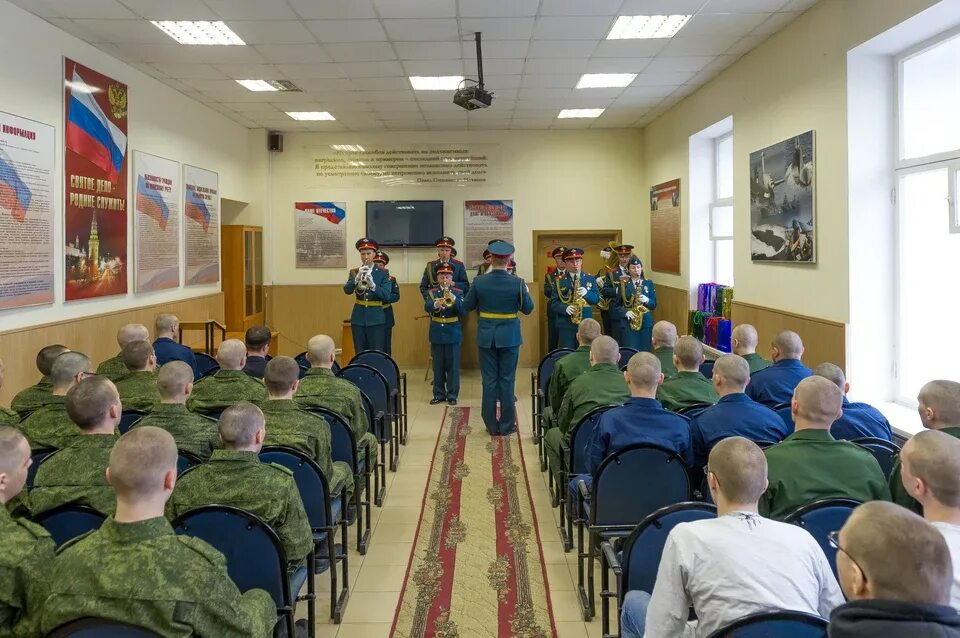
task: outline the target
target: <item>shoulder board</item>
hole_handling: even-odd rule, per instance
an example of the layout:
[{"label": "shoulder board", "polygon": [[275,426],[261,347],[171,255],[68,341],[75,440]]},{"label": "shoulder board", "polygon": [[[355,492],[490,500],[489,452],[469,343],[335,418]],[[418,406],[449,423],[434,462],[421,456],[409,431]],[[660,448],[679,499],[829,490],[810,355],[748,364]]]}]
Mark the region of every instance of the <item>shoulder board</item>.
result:
[{"label": "shoulder board", "polygon": [[96,531],[97,530],[92,530],[67,541],[61,545],[56,549],[56,554],[59,555],[68,548],[72,547],[80,542]]},{"label": "shoulder board", "polygon": [[452,289],[453,291],[462,293],[463,291],[463,290],[457,287],[453,287]]},{"label": "shoulder board", "polygon": [[271,468],[279,471],[289,476],[293,477],[293,471],[281,465],[274,463],[268,463],[263,465],[265,465]]},{"label": "shoulder board", "polygon": [[450,261],[452,263],[458,264],[462,264],[463,262],[455,258],[451,258]]}]

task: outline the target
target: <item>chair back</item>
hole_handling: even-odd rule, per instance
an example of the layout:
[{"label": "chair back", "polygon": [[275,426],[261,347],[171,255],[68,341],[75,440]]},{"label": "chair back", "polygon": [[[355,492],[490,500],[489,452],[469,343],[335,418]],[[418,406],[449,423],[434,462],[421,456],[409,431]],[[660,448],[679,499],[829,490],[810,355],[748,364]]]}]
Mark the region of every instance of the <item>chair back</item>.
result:
[{"label": "chair back", "polygon": [[39,465],[49,456],[58,450],[55,448],[43,448],[35,450],[31,453],[31,464],[27,471],[27,475],[25,485],[25,489],[29,490],[32,488]]},{"label": "chair back", "polygon": [[331,436],[331,456],[333,461],[340,461],[349,464],[355,475],[360,470],[358,458],[356,454],[356,443],[353,431],[341,416],[330,410],[322,408],[311,408],[310,412],[323,418],[329,423]]},{"label": "chair back", "polygon": [[557,362],[564,356],[574,351],[568,348],[559,348],[550,352],[543,358],[538,366],[537,373],[537,385],[543,396],[547,396],[548,383]]},{"label": "chair back", "polygon": [[361,398],[368,422],[370,431],[374,433],[378,440],[386,440],[390,434],[390,428],[385,426],[386,420],[385,416],[383,412],[375,409],[372,401],[365,393],[361,391]]},{"label": "chair back", "polygon": [[619,360],[620,365],[626,365],[629,361],[631,357],[639,352],[637,349],[628,347],[620,347],[619,350],[620,357]]},{"label": "chair back", "polygon": [[97,618],[82,618],[62,625],[48,634],[46,638],[163,638],[158,634],[143,628],[116,621]]},{"label": "chair back", "polygon": [[289,606],[291,600],[285,552],[277,533],[263,521],[251,513],[239,508],[221,505],[207,505],[187,511],[172,522],[176,534],[200,538],[222,553],[226,559],[228,574],[241,592],[256,588],[263,589],[269,593],[278,608]]},{"label": "chair back", "polygon": [[896,459],[900,452],[900,447],[893,443],[882,439],[870,437],[862,437],[849,441],[860,446],[868,450],[878,462],[885,476],[889,477],[892,472]]},{"label": "chair back", "polygon": [[[590,511],[590,521],[592,525],[606,527],[629,528],[636,525],[649,515],[662,507],[691,500],[691,485],[688,471],[680,456],[669,450],[652,444],[638,444],[623,449],[608,456],[601,464],[593,477]],[[630,489],[622,488],[630,485]]]},{"label": "chair back", "polygon": [[133,425],[143,417],[147,415],[147,412],[139,410],[123,410],[121,414],[121,418],[117,427],[121,435],[126,434],[131,429]]},{"label": "chair back", "polygon": [[335,375],[339,373],[342,368],[340,364],[338,362],[334,361],[331,366],[331,370]]},{"label": "chair back", "polygon": [[355,365],[360,364],[369,366],[380,372],[388,384],[388,388],[391,394],[400,392],[400,371],[398,365],[387,353],[377,350],[365,350],[355,355],[350,361],[348,365]]},{"label": "chair back", "polygon": [[829,543],[828,534],[841,529],[850,515],[861,503],[855,500],[842,498],[822,499],[813,503],[803,506],[787,516],[784,521],[804,528],[811,534],[821,547],[836,577],[836,556],[837,550]]},{"label": "chair back", "polygon": [[616,405],[608,405],[595,408],[586,414],[572,429],[570,435],[570,462],[569,470],[571,474],[584,474],[589,472],[588,463],[588,455],[586,451],[586,447],[599,421],[599,416]]},{"label": "chair back", "polygon": [[621,600],[628,591],[637,590],[652,592],[655,583],[661,557],[668,536],[677,524],[712,518],[716,518],[716,507],[710,504],[693,502],[684,502],[662,508],[649,515],[637,526],[624,543],[621,564],[623,569],[619,594]]},{"label": "chair back", "polygon": [[291,471],[301,497],[307,517],[312,529],[319,530],[327,527],[331,524],[330,499],[330,489],[326,478],[315,461],[298,450],[283,446],[265,446],[258,455],[262,463],[272,463],[285,467]]},{"label": "chair back", "polygon": [[199,378],[215,373],[220,367],[218,362],[214,357],[202,352],[197,352],[195,355],[197,366],[197,373]]},{"label": "chair back", "polygon": [[194,454],[185,450],[178,450],[177,471],[178,477],[190,468],[201,464],[202,460]]},{"label": "chair back", "polygon": [[774,410],[782,420],[787,427],[789,433],[795,431],[795,425],[792,416],[790,404],[785,406],[780,406],[773,408]]},{"label": "chair back", "polygon": [[341,369],[337,376],[348,380],[355,384],[370,400],[375,410],[385,415],[391,413],[389,400],[390,392],[388,382],[378,370],[366,364],[351,364]]},{"label": "chair back", "polygon": [[709,379],[712,379],[713,371],[715,363],[715,360],[705,360],[699,367],[699,372]]},{"label": "chair back", "polygon": [[714,404],[708,403],[696,403],[677,409],[675,413],[686,416],[689,418],[694,418]]},{"label": "chair back", "polygon": [[740,618],[729,625],[710,634],[709,638],[826,638],[828,621],[818,616],[798,611],[781,610],[772,612],[764,612],[750,615]]},{"label": "chair back", "polygon": [[295,360],[301,368],[309,369],[311,366],[311,364],[307,358],[307,352],[303,351],[294,357]]},{"label": "chair back", "polygon": [[99,529],[106,517],[104,514],[86,505],[70,504],[65,504],[42,513],[34,517],[34,521],[46,529],[50,534],[58,547],[75,538],[94,530]]}]

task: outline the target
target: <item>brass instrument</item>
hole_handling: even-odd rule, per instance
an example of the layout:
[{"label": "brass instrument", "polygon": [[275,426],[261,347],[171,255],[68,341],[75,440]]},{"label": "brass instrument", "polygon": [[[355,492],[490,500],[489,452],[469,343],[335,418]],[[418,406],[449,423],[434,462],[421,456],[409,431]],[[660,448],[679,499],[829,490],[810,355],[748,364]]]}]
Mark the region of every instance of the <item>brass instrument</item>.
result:
[{"label": "brass instrument", "polygon": [[356,288],[360,293],[365,293],[371,289],[373,281],[372,276],[373,265],[361,265],[358,269],[357,274],[355,278]]},{"label": "brass instrument", "polygon": [[579,325],[583,319],[583,310],[587,303],[585,299],[579,294],[580,282],[580,272],[575,272],[573,280],[573,286],[572,295],[573,297],[572,304],[575,308],[575,312],[571,317],[571,322],[575,325]]},{"label": "brass instrument", "polygon": [[[614,248],[618,243],[611,240],[608,244],[607,250],[611,251],[604,264],[597,276],[599,286],[600,279],[607,277],[609,273],[613,271],[619,263],[619,257]],[[603,311],[608,311],[613,299],[606,298],[602,297],[596,307]]]},{"label": "brass instrument", "polygon": [[442,298],[443,306],[447,308],[451,308],[455,303],[455,297],[452,292],[451,287],[445,285],[442,289],[443,293]]},{"label": "brass instrument", "polygon": [[635,317],[629,321],[629,328],[634,331],[640,331],[644,317],[650,310],[640,301],[641,291],[641,286],[637,285],[631,298],[628,300],[626,296],[626,284],[629,279],[621,277],[621,295],[626,309],[634,313]]}]

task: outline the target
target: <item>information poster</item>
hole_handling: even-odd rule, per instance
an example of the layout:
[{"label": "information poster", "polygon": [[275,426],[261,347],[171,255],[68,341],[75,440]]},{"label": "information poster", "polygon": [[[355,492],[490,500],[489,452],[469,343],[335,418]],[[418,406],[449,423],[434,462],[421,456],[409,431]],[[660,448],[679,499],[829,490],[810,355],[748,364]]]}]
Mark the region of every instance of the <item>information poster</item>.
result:
[{"label": "information poster", "polygon": [[54,183],[54,127],[0,111],[0,309],[50,303],[54,302],[54,226],[52,201]]},{"label": "information poster", "polygon": [[185,285],[211,284],[219,281],[219,213],[220,201],[218,185],[218,173],[183,164],[184,194],[185,261],[186,265]]},{"label": "information poster", "polygon": [[295,236],[296,268],[347,268],[346,243],[346,202],[295,202]]},{"label": "information poster", "polygon": [[179,230],[180,166],[178,162],[134,150],[135,191],[134,210],[135,262],[135,291],[144,292],[178,287],[180,273],[179,250]]},{"label": "information poster", "polygon": [[680,274],[680,248],[681,218],[680,179],[675,179],[652,187],[650,191],[651,231],[651,270],[659,272]]},{"label": "information poster", "polygon": [[464,202],[464,240],[465,248],[464,252],[460,257],[469,269],[484,263],[483,252],[491,240],[501,240],[513,243],[513,200],[469,200]]},{"label": "information poster", "polygon": [[127,171],[127,140],[128,102],[127,85],[110,78],[69,59],[65,59],[64,157],[65,197],[65,301],[127,293]]}]

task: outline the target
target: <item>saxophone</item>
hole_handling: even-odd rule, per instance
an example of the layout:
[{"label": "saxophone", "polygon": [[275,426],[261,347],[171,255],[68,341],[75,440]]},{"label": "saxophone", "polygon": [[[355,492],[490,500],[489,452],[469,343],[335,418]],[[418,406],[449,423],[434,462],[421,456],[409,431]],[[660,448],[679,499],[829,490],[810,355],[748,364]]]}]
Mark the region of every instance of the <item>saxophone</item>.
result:
[{"label": "saxophone", "polygon": [[[635,291],[629,302],[624,305],[635,314],[635,318],[629,321],[629,328],[633,331],[638,331],[641,329],[644,317],[650,310],[640,302],[641,289],[640,286],[635,286]],[[621,282],[621,288],[625,303],[627,301],[625,292],[626,282]]]},{"label": "saxophone", "polygon": [[574,274],[572,294],[573,297],[572,304],[575,308],[575,312],[571,317],[571,322],[575,325],[579,325],[583,319],[583,309],[587,304],[585,299],[579,294],[580,282],[580,273],[579,271]]},{"label": "saxophone", "polygon": [[[619,256],[614,250],[615,242],[610,240],[608,247],[610,254],[604,265],[597,274],[598,287],[601,279],[607,277],[619,263]],[[596,307],[603,311],[608,311],[613,299],[602,297]]]}]

